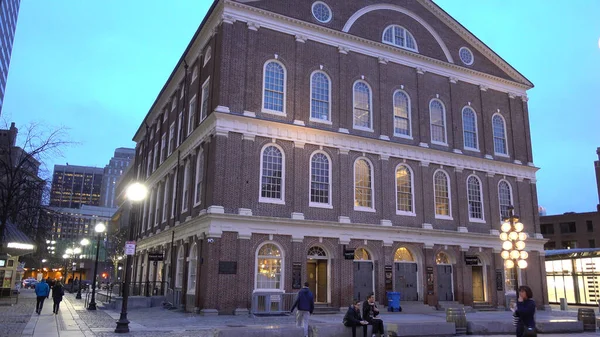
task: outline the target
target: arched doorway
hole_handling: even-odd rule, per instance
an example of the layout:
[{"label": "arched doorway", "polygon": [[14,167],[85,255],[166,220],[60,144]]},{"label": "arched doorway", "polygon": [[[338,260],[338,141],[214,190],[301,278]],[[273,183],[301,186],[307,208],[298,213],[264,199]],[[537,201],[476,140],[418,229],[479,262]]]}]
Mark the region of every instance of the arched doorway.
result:
[{"label": "arched doorway", "polygon": [[395,275],[394,288],[396,292],[400,292],[400,297],[401,301],[417,301],[418,297],[417,264],[411,252],[406,247],[399,247],[394,254]]},{"label": "arched doorway", "polygon": [[372,292],[374,292],[374,264],[370,253],[364,248],[357,248],[355,251],[353,267],[354,285],[354,298],[362,301],[366,300],[368,295]]},{"label": "arched doorway", "polygon": [[320,303],[329,303],[329,259],[326,252],[322,247],[314,246],[308,250],[307,259],[307,271],[309,287],[311,291],[314,294],[315,302]]},{"label": "arched doorway", "polygon": [[453,293],[453,289],[452,266],[450,260],[448,256],[445,252],[439,252],[436,256],[437,273],[438,285],[438,299],[441,301],[454,301]]},{"label": "arched doorway", "polygon": [[476,264],[472,265],[471,264],[472,278],[473,302],[486,302],[487,296],[487,291],[486,287],[487,281],[487,264],[485,260],[480,256],[476,254]]}]

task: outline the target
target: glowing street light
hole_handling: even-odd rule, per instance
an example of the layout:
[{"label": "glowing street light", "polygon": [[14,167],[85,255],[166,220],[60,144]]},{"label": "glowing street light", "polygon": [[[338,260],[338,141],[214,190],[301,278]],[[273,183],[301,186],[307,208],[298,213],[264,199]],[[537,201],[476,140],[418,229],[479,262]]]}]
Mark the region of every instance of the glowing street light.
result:
[{"label": "glowing street light", "polygon": [[503,250],[500,255],[504,260],[504,265],[506,269],[514,269],[515,281],[515,291],[518,292],[518,272],[517,268],[524,269],[527,267],[527,263],[528,253],[524,250],[526,246],[525,241],[527,238],[527,234],[523,232],[524,226],[519,220],[518,216],[514,214],[514,207],[510,206],[508,209],[510,215],[502,221],[500,239],[503,241],[502,246]]}]

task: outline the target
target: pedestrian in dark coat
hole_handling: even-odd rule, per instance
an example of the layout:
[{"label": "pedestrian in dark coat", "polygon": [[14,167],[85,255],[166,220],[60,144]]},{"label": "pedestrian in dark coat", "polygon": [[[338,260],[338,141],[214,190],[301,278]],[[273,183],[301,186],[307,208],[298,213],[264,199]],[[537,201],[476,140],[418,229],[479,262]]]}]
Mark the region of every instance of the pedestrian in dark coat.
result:
[{"label": "pedestrian in dark coat", "polygon": [[343,324],[347,327],[352,327],[352,337],[356,337],[356,328],[362,326],[363,328],[363,337],[367,337],[367,328],[368,322],[362,319],[360,311],[360,300],[355,299],[348,309],[343,319]]},{"label": "pedestrian in dark coat", "polygon": [[383,321],[377,317],[379,314],[379,310],[375,302],[374,294],[372,292],[363,304],[363,318],[370,324],[368,325],[373,325],[373,336],[376,336],[376,334],[380,334],[380,336],[384,336],[384,328]]},{"label": "pedestrian in dark coat", "polygon": [[533,295],[530,287],[526,286],[520,286],[518,293],[518,299],[516,307],[515,316],[519,317],[519,321],[517,325],[517,329],[516,334],[517,337],[522,337],[525,331],[529,329],[533,334],[535,331],[535,321],[534,317],[536,309],[535,306],[535,302],[531,299]]},{"label": "pedestrian in dark coat", "polygon": [[298,309],[296,315],[296,323],[297,327],[303,327],[304,331],[304,336],[308,337],[308,321],[310,316],[314,310],[314,298],[309,288],[309,283],[305,282],[303,287],[298,293],[298,295],[291,309],[292,313],[296,306]]},{"label": "pedestrian in dark coat", "polygon": [[40,315],[43,307],[44,300],[49,297],[50,292],[50,288],[45,279],[42,279],[35,287],[35,291],[37,298],[36,308],[36,312],[39,316]]},{"label": "pedestrian in dark coat", "polygon": [[54,304],[53,307],[53,312],[54,314],[58,314],[60,302],[62,301],[64,294],[64,288],[60,281],[57,281],[52,289],[52,295]]}]

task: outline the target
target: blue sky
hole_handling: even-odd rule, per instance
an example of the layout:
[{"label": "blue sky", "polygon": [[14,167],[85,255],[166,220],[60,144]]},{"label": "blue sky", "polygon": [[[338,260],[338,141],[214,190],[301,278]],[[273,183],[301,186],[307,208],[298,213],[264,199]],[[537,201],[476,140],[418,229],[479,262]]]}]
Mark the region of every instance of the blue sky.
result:
[{"label": "blue sky", "polygon": [[[46,164],[65,164],[105,166],[117,147],[133,147],[132,137],[207,11],[211,1],[207,0],[130,0],[126,1],[22,0],[2,116],[21,125],[34,121],[43,121],[52,125],[68,127],[71,140],[81,144],[65,149],[65,157]],[[557,0],[436,0],[441,7],[534,83],[536,87],[529,91],[529,105],[535,165],[541,168],[537,175],[538,201],[552,214],[574,211],[594,211],[598,202],[593,164],[597,159],[596,148],[600,146],[600,109],[595,101],[600,91],[600,19],[600,0],[574,0],[567,5]]]}]

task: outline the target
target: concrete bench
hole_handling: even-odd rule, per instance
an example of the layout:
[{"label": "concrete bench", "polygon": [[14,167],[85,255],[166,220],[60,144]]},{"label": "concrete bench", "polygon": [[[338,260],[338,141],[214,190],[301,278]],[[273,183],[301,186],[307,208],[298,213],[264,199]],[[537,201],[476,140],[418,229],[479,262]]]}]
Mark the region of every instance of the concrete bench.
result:
[{"label": "concrete bench", "polygon": [[583,332],[583,322],[574,320],[564,319],[556,319],[558,320],[544,321],[540,321],[536,322],[536,328],[539,333],[544,333],[548,334],[551,333],[564,333]]}]

